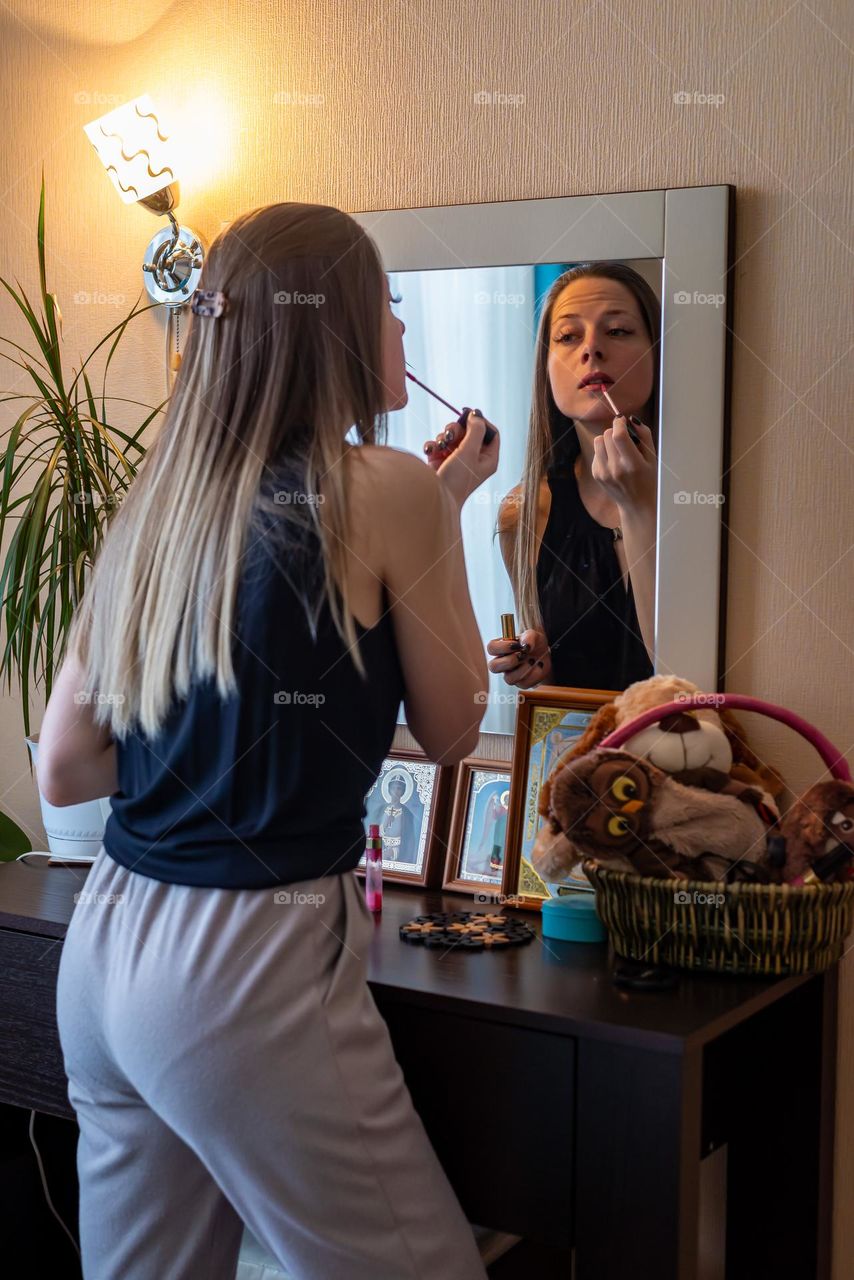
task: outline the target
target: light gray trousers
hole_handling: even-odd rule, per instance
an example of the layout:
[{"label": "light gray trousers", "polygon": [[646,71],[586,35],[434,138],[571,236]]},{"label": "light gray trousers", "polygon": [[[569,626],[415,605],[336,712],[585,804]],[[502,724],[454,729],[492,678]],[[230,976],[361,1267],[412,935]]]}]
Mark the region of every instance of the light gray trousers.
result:
[{"label": "light gray trousers", "polygon": [[386,1028],[366,983],[366,954],[375,925],[354,872],[264,890],[227,890],[168,884],[128,871],[111,859],[102,846],[80,895],[65,940],[58,977],[58,1023],[71,1100],[79,1122],[80,1233],[85,1280],[234,1280],[243,1222],[297,1280],[483,1280],[486,1274],[471,1231],[412,1104]]}]

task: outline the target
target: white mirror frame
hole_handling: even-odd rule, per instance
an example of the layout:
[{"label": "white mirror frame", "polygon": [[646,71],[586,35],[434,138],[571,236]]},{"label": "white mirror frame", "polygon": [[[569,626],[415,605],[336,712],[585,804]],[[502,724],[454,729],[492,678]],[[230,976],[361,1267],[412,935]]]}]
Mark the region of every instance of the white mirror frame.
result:
[{"label": "white mirror frame", "polygon": [[722,687],[724,670],[725,584],[725,547],[721,507],[727,500],[730,346],[732,304],[730,258],[733,237],[734,187],[721,185],[610,194],[353,213],[377,244],[387,272],[599,260],[662,259],[662,328],[660,354],[659,449],[655,631],[656,671],[684,676],[709,693]]}]

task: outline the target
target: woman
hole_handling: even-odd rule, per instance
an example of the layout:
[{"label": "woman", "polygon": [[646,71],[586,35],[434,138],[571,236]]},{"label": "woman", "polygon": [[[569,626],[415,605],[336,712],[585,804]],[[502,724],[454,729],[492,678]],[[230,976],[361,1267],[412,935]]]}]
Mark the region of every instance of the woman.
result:
[{"label": "woman", "polygon": [[[618,690],[653,673],[657,467],[655,444],[650,425],[657,421],[657,381],[660,305],[648,283],[627,265],[607,262],[580,264],[557,279],[545,299],[537,336],[531,418],[522,483],[506,496],[499,511],[498,529],[502,554],[513,585],[517,615],[524,629],[516,643],[495,638],[488,644],[490,671],[503,672],[506,683],[525,689],[540,683]],[[601,377],[621,414],[616,419],[596,380]],[[630,440],[627,417],[631,420],[639,445]]]},{"label": "woman", "polygon": [[[366,954],[375,926],[353,872],[364,849],[363,798],[389,749],[401,697],[409,726],[431,760],[450,765],[474,750],[484,706],[486,664],[468,592],[460,538],[460,508],[497,465],[498,443],[483,446],[485,423],[471,418],[469,438],[437,477],[416,458],[383,446],[386,412],[406,403],[402,334],[375,246],[354,220],[330,207],[281,203],[239,217],[210,247],[201,286],[217,292],[222,314],[195,318],[163,428],[113,521],[69,635],[68,655],[47,708],[40,739],[39,781],[48,801],[65,805],[110,793],[113,811],[64,943],[58,986],[58,1019],[71,1100],[79,1120],[80,1227],[84,1273],[90,1280],[232,1280],[244,1221],[294,1277],[399,1280],[404,1276],[467,1280],[485,1275],[470,1229],[424,1134],[366,982]],[[443,680],[434,680],[436,651],[443,653]],[[289,301],[310,294],[317,306]]]}]

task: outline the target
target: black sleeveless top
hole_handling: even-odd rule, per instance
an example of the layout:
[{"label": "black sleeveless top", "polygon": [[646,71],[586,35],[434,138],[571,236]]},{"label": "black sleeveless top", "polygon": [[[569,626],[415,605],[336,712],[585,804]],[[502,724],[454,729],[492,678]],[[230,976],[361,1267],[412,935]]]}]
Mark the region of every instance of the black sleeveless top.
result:
[{"label": "black sleeveless top", "polygon": [[611,530],[595,521],[582,503],[573,466],[579,448],[571,436],[555,445],[547,475],[551,496],[551,507],[537,562],[538,597],[551,652],[553,672],[550,684],[621,691],[634,681],[646,679],[655,672],[641,635],[631,584],[625,588]]},{"label": "black sleeveless top", "polygon": [[323,601],[314,638],[294,585],[298,581],[320,592],[322,565],[317,535],[306,536],[301,553],[272,548],[267,538],[249,535],[241,574],[232,645],[237,691],[223,703],[212,679],[193,683],[188,698],[175,705],[152,742],[133,732],[116,744],[119,785],[104,834],[105,851],[124,867],[161,881],[227,888],[260,888],[345,872],[357,865],[365,848],[365,794],[377,777],[392,740],[404,685],[385,593],[381,620],[372,628],[356,627],[368,679],[364,682],[334,626],[327,599]]}]

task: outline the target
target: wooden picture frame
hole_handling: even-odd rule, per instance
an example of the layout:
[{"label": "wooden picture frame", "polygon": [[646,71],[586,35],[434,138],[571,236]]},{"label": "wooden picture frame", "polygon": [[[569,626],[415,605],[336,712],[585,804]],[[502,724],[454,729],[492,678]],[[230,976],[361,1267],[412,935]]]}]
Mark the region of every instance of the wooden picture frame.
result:
[{"label": "wooden picture frame", "polygon": [[[503,895],[505,891],[507,839],[512,761],[499,761],[481,756],[473,756],[460,761],[455,770],[451,814],[442,885],[443,889],[470,894]],[[494,870],[485,860],[486,855],[479,856],[473,846],[477,840],[477,830],[483,822],[484,831],[490,820],[498,824],[502,819],[496,811],[496,800],[498,809],[504,808],[503,831],[500,841],[500,866]],[[487,813],[483,811],[485,803],[488,807]]]},{"label": "wooden picture frame", "polygon": [[[444,835],[454,769],[429,761],[422,751],[392,747],[382,765],[380,773],[366,795],[365,835],[367,840],[368,825],[379,820],[383,801],[390,805],[395,798],[387,794],[388,784],[383,781],[395,775],[404,775],[412,781],[409,793],[404,789],[398,809],[404,809],[405,827],[395,826],[395,837],[385,836],[383,851],[383,879],[423,887],[430,887],[436,884],[445,846]],[[410,871],[405,865],[409,860],[409,849],[405,859],[392,857],[391,839],[400,839],[416,846],[416,854]],[[358,874],[365,875],[364,853],[356,869]],[[413,813],[411,801],[413,796],[420,812]],[[418,832],[412,832],[412,820],[418,821]]]},{"label": "wooden picture frame", "polygon": [[617,696],[617,692],[569,687],[541,685],[530,690],[519,690],[513,756],[505,864],[505,893],[513,905],[540,911],[544,899],[578,891],[592,892],[592,887],[580,871],[558,882],[546,882],[536,872],[527,857],[543,820],[538,813],[539,788],[561,754],[576,742],[597,710]]}]

